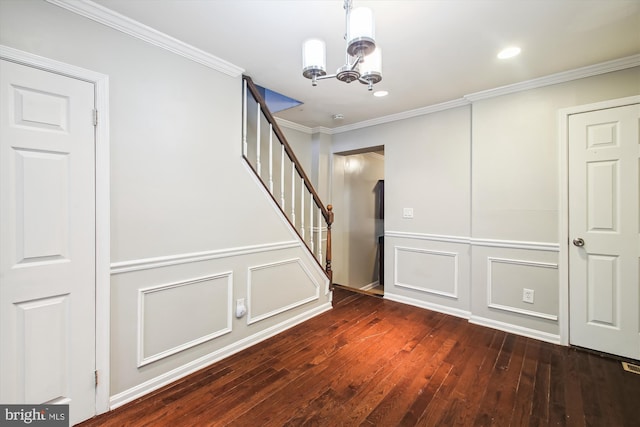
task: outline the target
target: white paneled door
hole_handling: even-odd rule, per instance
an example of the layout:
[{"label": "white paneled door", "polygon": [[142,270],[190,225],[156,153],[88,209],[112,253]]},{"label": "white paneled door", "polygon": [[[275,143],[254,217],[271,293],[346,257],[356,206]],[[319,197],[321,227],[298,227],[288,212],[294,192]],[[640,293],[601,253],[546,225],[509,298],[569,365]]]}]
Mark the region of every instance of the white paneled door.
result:
[{"label": "white paneled door", "polygon": [[95,236],[94,84],[3,60],[0,64],[0,205],[1,225],[0,264],[0,402],[33,404],[52,403],[70,404],[70,416],[72,424],[93,416],[95,409]]},{"label": "white paneled door", "polygon": [[640,105],[636,104],[571,115],[569,119],[569,236],[570,344],[640,360],[640,262],[639,166],[640,162]]}]

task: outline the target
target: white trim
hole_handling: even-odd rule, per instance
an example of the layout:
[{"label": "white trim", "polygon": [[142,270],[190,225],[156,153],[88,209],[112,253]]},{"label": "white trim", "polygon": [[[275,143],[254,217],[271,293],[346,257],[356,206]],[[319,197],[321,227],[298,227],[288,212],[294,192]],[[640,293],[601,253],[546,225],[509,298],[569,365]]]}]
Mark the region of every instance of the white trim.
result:
[{"label": "white trim", "polygon": [[640,54],[634,55],[558,73],[513,84],[468,94],[462,98],[420,108],[334,128],[318,127],[311,128],[289,122],[284,126],[293,128],[309,134],[322,133],[331,135],[406,119],[438,112],[471,104],[477,101],[557,84],[640,66]]},{"label": "white trim", "polygon": [[[300,258],[291,259],[268,263],[256,266],[252,266],[247,269],[247,300],[248,304],[247,325],[250,325],[285,312],[319,299],[319,291],[320,285],[316,280]],[[299,265],[315,287],[315,295],[295,302],[255,317],[252,314],[252,277],[253,271],[276,267],[291,263],[295,263]]]},{"label": "white trim", "polygon": [[554,252],[559,252],[559,244],[547,242],[535,242],[508,240],[488,239],[474,238],[466,236],[458,236],[442,235],[419,233],[396,231],[385,231],[385,237],[413,239],[429,241],[434,241],[459,244],[469,244],[473,246],[493,247],[529,250],[534,250]]},{"label": "white trim", "polygon": [[498,321],[474,315],[469,318],[470,323],[499,330],[510,333],[554,344],[561,344],[561,340],[559,335],[548,333],[533,329]]},{"label": "white trim", "polygon": [[287,120],[280,118],[276,117],[275,119],[279,127],[284,128],[286,128],[298,131],[307,134],[313,134],[312,128]]},{"label": "white trim", "polygon": [[466,95],[463,97],[472,102],[528,90],[571,81],[589,77],[622,70],[638,66],[640,66],[640,54],[629,56],[601,63],[575,69],[517,83],[474,93]]},{"label": "white trim", "polygon": [[439,312],[457,317],[468,319],[471,317],[471,312],[439,304],[436,304],[413,298],[391,293],[385,290],[384,298],[393,301],[410,305],[417,307]]},{"label": "white trim", "polygon": [[385,237],[413,239],[431,241],[436,241],[449,243],[464,244],[470,244],[470,238],[465,236],[459,236],[439,235],[420,233],[407,232],[397,231],[385,231]]},{"label": "white trim", "polygon": [[570,330],[569,319],[569,239],[569,225],[568,160],[569,137],[568,128],[568,121],[570,115],[640,103],[640,95],[622,98],[561,109],[558,112],[558,126],[559,174],[558,178],[559,186],[559,240],[565,244],[559,246],[559,310],[560,344],[569,345]]},{"label": "white trim", "polygon": [[555,252],[559,252],[559,244],[555,243],[543,242],[515,241],[509,240],[485,239],[471,238],[470,241],[472,246],[495,247],[528,250],[533,250]]},{"label": "white trim", "polygon": [[110,255],[110,156],[109,115],[109,77],[103,74],[5,46],[0,44],[0,57],[14,62],[93,83],[95,88],[95,107],[99,112],[99,120],[95,132],[95,193],[96,215],[95,219],[96,235],[96,296],[95,314],[96,318],[96,369],[101,377],[108,379],[99,383],[96,388],[96,413],[100,414],[109,411],[110,345],[110,277],[109,273]]},{"label": "white trim", "polygon": [[191,253],[180,254],[158,257],[117,262],[111,264],[111,274],[114,275],[131,272],[183,264],[206,261],[228,257],[232,257],[264,252],[276,251],[280,250],[301,247],[300,243],[296,241],[280,242],[232,248]]},{"label": "white trim", "polygon": [[[144,288],[138,289],[137,342],[137,368],[141,367],[188,349],[226,334],[232,332],[232,317],[233,271],[201,277],[165,284],[156,285]],[[145,328],[144,314],[145,314],[145,295],[169,289],[201,283],[207,281],[223,278],[227,277],[227,323],[225,328],[219,330],[150,356],[145,357],[145,347],[144,349],[145,336],[144,332]]]},{"label": "white trim", "polygon": [[522,309],[516,307],[503,305],[499,304],[492,303],[487,306],[490,308],[508,312],[513,313],[539,318],[547,320],[556,321],[558,320],[558,316],[540,312]]},{"label": "white trim", "polygon": [[[408,247],[394,246],[394,286],[413,290],[425,293],[433,294],[450,298],[458,299],[458,253],[454,252],[439,251]],[[445,256],[454,258],[454,287],[453,292],[448,292],[426,288],[400,282],[398,278],[398,254],[400,251]]]},{"label": "white trim", "polygon": [[358,289],[363,290],[367,291],[372,289],[376,287],[380,284],[378,280],[363,286]]},{"label": "white trim", "polygon": [[558,321],[558,316],[551,314],[530,310],[523,309],[518,307],[499,304],[494,303],[492,299],[493,294],[492,289],[492,267],[493,263],[497,263],[527,266],[542,268],[558,269],[558,264],[505,258],[491,257],[487,257],[487,307],[513,313],[515,313],[554,321]]},{"label": "white trim", "polygon": [[49,3],[55,5],[104,25],[158,47],[184,57],[232,77],[240,77],[245,70],[231,63],[161,32],[89,0],[45,0]]},{"label": "white trim", "polygon": [[330,134],[336,134],[388,123],[425,115],[460,107],[470,105],[469,100],[462,98],[445,102],[402,112],[364,121],[330,129]]},{"label": "white trim", "polygon": [[314,317],[332,309],[331,302],[327,303],[243,339],[165,373],[155,377],[150,380],[115,395],[111,397],[110,403],[112,409],[119,407],[186,376],[243,350],[278,334]]}]

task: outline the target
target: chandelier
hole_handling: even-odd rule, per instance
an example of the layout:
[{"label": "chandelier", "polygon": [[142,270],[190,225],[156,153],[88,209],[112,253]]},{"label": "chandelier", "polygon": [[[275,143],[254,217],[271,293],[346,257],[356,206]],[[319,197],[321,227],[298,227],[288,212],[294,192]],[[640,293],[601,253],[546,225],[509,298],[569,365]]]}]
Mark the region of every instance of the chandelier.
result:
[{"label": "chandelier", "polygon": [[368,91],[372,90],[374,85],[382,80],[381,57],[381,48],[376,48],[375,39],[373,14],[371,9],[363,7],[352,9],[352,0],[344,0],[344,7],[346,14],[346,32],[344,37],[346,41],[346,64],[339,68],[335,74],[327,75],[326,70],[326,46],[324,41],[319,39],[310,39],[305,41],[303,45],[303,76],[312,80],[312,86],[317,86],[317,80],[336,78],[341,81],[347,83],[357,80],[368,85]]}]

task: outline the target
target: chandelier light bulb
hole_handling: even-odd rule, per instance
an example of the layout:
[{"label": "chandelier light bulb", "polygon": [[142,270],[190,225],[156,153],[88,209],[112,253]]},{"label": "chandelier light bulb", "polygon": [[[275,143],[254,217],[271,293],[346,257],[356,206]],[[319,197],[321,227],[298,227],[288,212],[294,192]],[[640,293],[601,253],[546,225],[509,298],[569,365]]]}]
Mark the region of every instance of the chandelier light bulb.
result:
[{"label": "chandelier light bulb", "polygon": [[347,38],[348,50],[352,56],[367,55],[375,48],[375,28],[372,9],[364,7],[354,8],[350,13]]}]

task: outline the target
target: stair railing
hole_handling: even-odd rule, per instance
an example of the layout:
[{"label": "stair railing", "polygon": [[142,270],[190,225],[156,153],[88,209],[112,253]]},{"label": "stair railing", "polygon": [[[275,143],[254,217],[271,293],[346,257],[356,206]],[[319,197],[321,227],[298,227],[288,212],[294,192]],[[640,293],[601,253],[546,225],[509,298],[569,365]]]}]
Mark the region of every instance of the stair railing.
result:
[{"label": "stair railing", "polygon": [[280,209],[325,273],[332,285],[331,248],[331,227],[334,217],[331,205],[324,206],[312,184],[277,123],[268,108],[263,98],[250,77],[243,75],[243,100],[242,149],[243,157],[262,183]]}]

